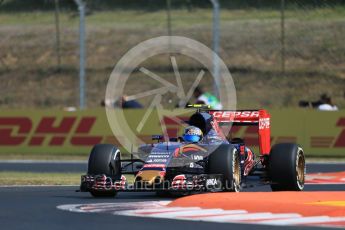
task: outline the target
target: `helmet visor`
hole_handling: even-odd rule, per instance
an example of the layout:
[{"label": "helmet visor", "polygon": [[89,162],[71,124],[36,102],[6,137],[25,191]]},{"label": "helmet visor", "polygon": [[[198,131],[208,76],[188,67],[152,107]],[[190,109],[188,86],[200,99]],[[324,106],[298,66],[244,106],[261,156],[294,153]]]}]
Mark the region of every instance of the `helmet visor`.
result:
[{"label": "helmet visor", "polygon": [[196,142],[200,141],[200,136],[196,135],[191,135],[185,134],[184,136],[183,134],[183,139],[187,142]]}]

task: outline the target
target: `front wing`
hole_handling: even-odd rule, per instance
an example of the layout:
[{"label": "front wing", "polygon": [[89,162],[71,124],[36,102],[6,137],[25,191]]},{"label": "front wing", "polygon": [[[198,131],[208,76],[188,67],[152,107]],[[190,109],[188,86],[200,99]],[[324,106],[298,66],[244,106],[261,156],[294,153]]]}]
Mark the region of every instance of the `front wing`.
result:
[{"label": "front wing", "polygon": [[123,191],[127,192],[144,191],[210,191],[220,191],[224,188],[222,182],[223,176],[220,174],[203,174],[195,175],[181,174],[176,176],[171,180],[166,180],[162,182],[158,183],[150,183],[143,181],[128,183],[127,179],[123,174],[120,180],[109,177],[103,174],[104,175],[82,175],[81,180],[80,191],[84,192],[99,191]]}]

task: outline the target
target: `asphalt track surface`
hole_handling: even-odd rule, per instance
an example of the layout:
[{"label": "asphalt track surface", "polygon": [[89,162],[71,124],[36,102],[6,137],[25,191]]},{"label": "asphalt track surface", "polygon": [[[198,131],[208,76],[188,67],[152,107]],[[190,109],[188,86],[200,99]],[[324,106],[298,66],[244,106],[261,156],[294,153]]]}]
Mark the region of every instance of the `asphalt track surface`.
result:
[{"label": "asphalt track surface", "polygon": [[[51,187],[0,187],[0,229],[23,229],[27,230],[48,229],[132,229],[182,229],[205,230],[215,228],[218,230],[225,229],[250,230],[275,229],[319,229],[314,227],[305,227],[287,226],[289,227],[223,223],[198,222],[166,219],[157,219],[123,216],[119,216],[101,213],[79,213],[63,211],[56,208],[58,205],[69,204],[113,203],[147,201],[170,200],[172,198],[157,198],[154,193],[119,193],[116,198],[106,199],[97,199],[93,198],[87,193],[76,193],[77,186],[53,186]],[[308,167],[308,172],[326,172],[345,171],[345,164],[310,164]],[[306,185],[305,191],[345,191],[345,184],[340,184],[336,185]],[[264,186],[244,190],[247,191],[270,191],[269,186]],[[66,170],[69,166],[63,167],[65,164],[60,163],[59,170]],[[31,165],[33,171],[35,167]]]}]

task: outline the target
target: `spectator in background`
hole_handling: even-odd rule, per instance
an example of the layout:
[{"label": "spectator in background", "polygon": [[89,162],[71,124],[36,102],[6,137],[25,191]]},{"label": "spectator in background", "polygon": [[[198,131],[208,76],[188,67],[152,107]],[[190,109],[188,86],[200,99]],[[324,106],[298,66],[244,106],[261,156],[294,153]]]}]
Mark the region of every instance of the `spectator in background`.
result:
[{"label": "spectator in background", "polygon": [[222,109],[223,106],[222,105],[216,96],[212,95],[211,93],[205,92],[204,91],[202,88],[203,87],[197,87],[194,92],[194,94],[193,94],[196,99],[196,104],[205,104],[210,106],[212,110],[213,109],[218,110]]},{"label": "spectator in background", "polygon": [[299,101],[299,107],[306,108],[317,108],[321,103],[321,101],[320,100],[316,101],[308,101],[303,100]]},{"label": "spectator in background", "polygon": [[324,111],[334,111],[338,110],[337,106],[333,104],[331,99],[328,95],[324,93],[325,94],[320,95],[320,99],[316,101],[307,101],[303,100],[299,101],[299,107],[306,108],[312,108]]},{"label": "spectator in background", "polygon": [[105,100],[101,100],[100,105],[101,107],[105,107],[106,105]]},{"label": "spectator in background", "polygon": [[322,94],[320,100],[321,103],[320,104],[317,108],[318,110],[325,111],[337,111],[338,109],[338,107],[332,103],[331,97],[326,94]]},{"label": "spectator in background", "polygon": [[139,109],[144,107],[137,101],[135,100],[128,100],[128,99],[127,95],[123,95],[119,100],[115,102],[107,101],[102,100],[101,102],[101,106],[104,107],[112,108],[119,107],[125,109]]},{"label": "spectator in background", "polygon": [[116,107],[116,103],[115,103],[111,100],[102,100],[100,103],[101,107],[112,108]]},{"label": "spectator in background", "polygon": [[138,101],[134,100],[128,100],[128,99],[127,95],[123,95],[121,99],[122,105],[121,103],[122,107],[122,108],[127,109],[135,109],[133,108],[138,109],[143,108],[143,107]]}]

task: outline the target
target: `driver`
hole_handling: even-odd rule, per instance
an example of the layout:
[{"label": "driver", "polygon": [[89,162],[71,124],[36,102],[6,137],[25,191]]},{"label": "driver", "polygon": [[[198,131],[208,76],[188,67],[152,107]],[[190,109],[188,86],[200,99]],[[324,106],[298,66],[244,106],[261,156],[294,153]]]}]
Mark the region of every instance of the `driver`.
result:
[{"label": "driver", "polygon": [[183,135],[183,140],[186,142],[196,143],[201,141],[203,138],[203,133],[201,129],[195,126],[189,126],[185,128]]}]

